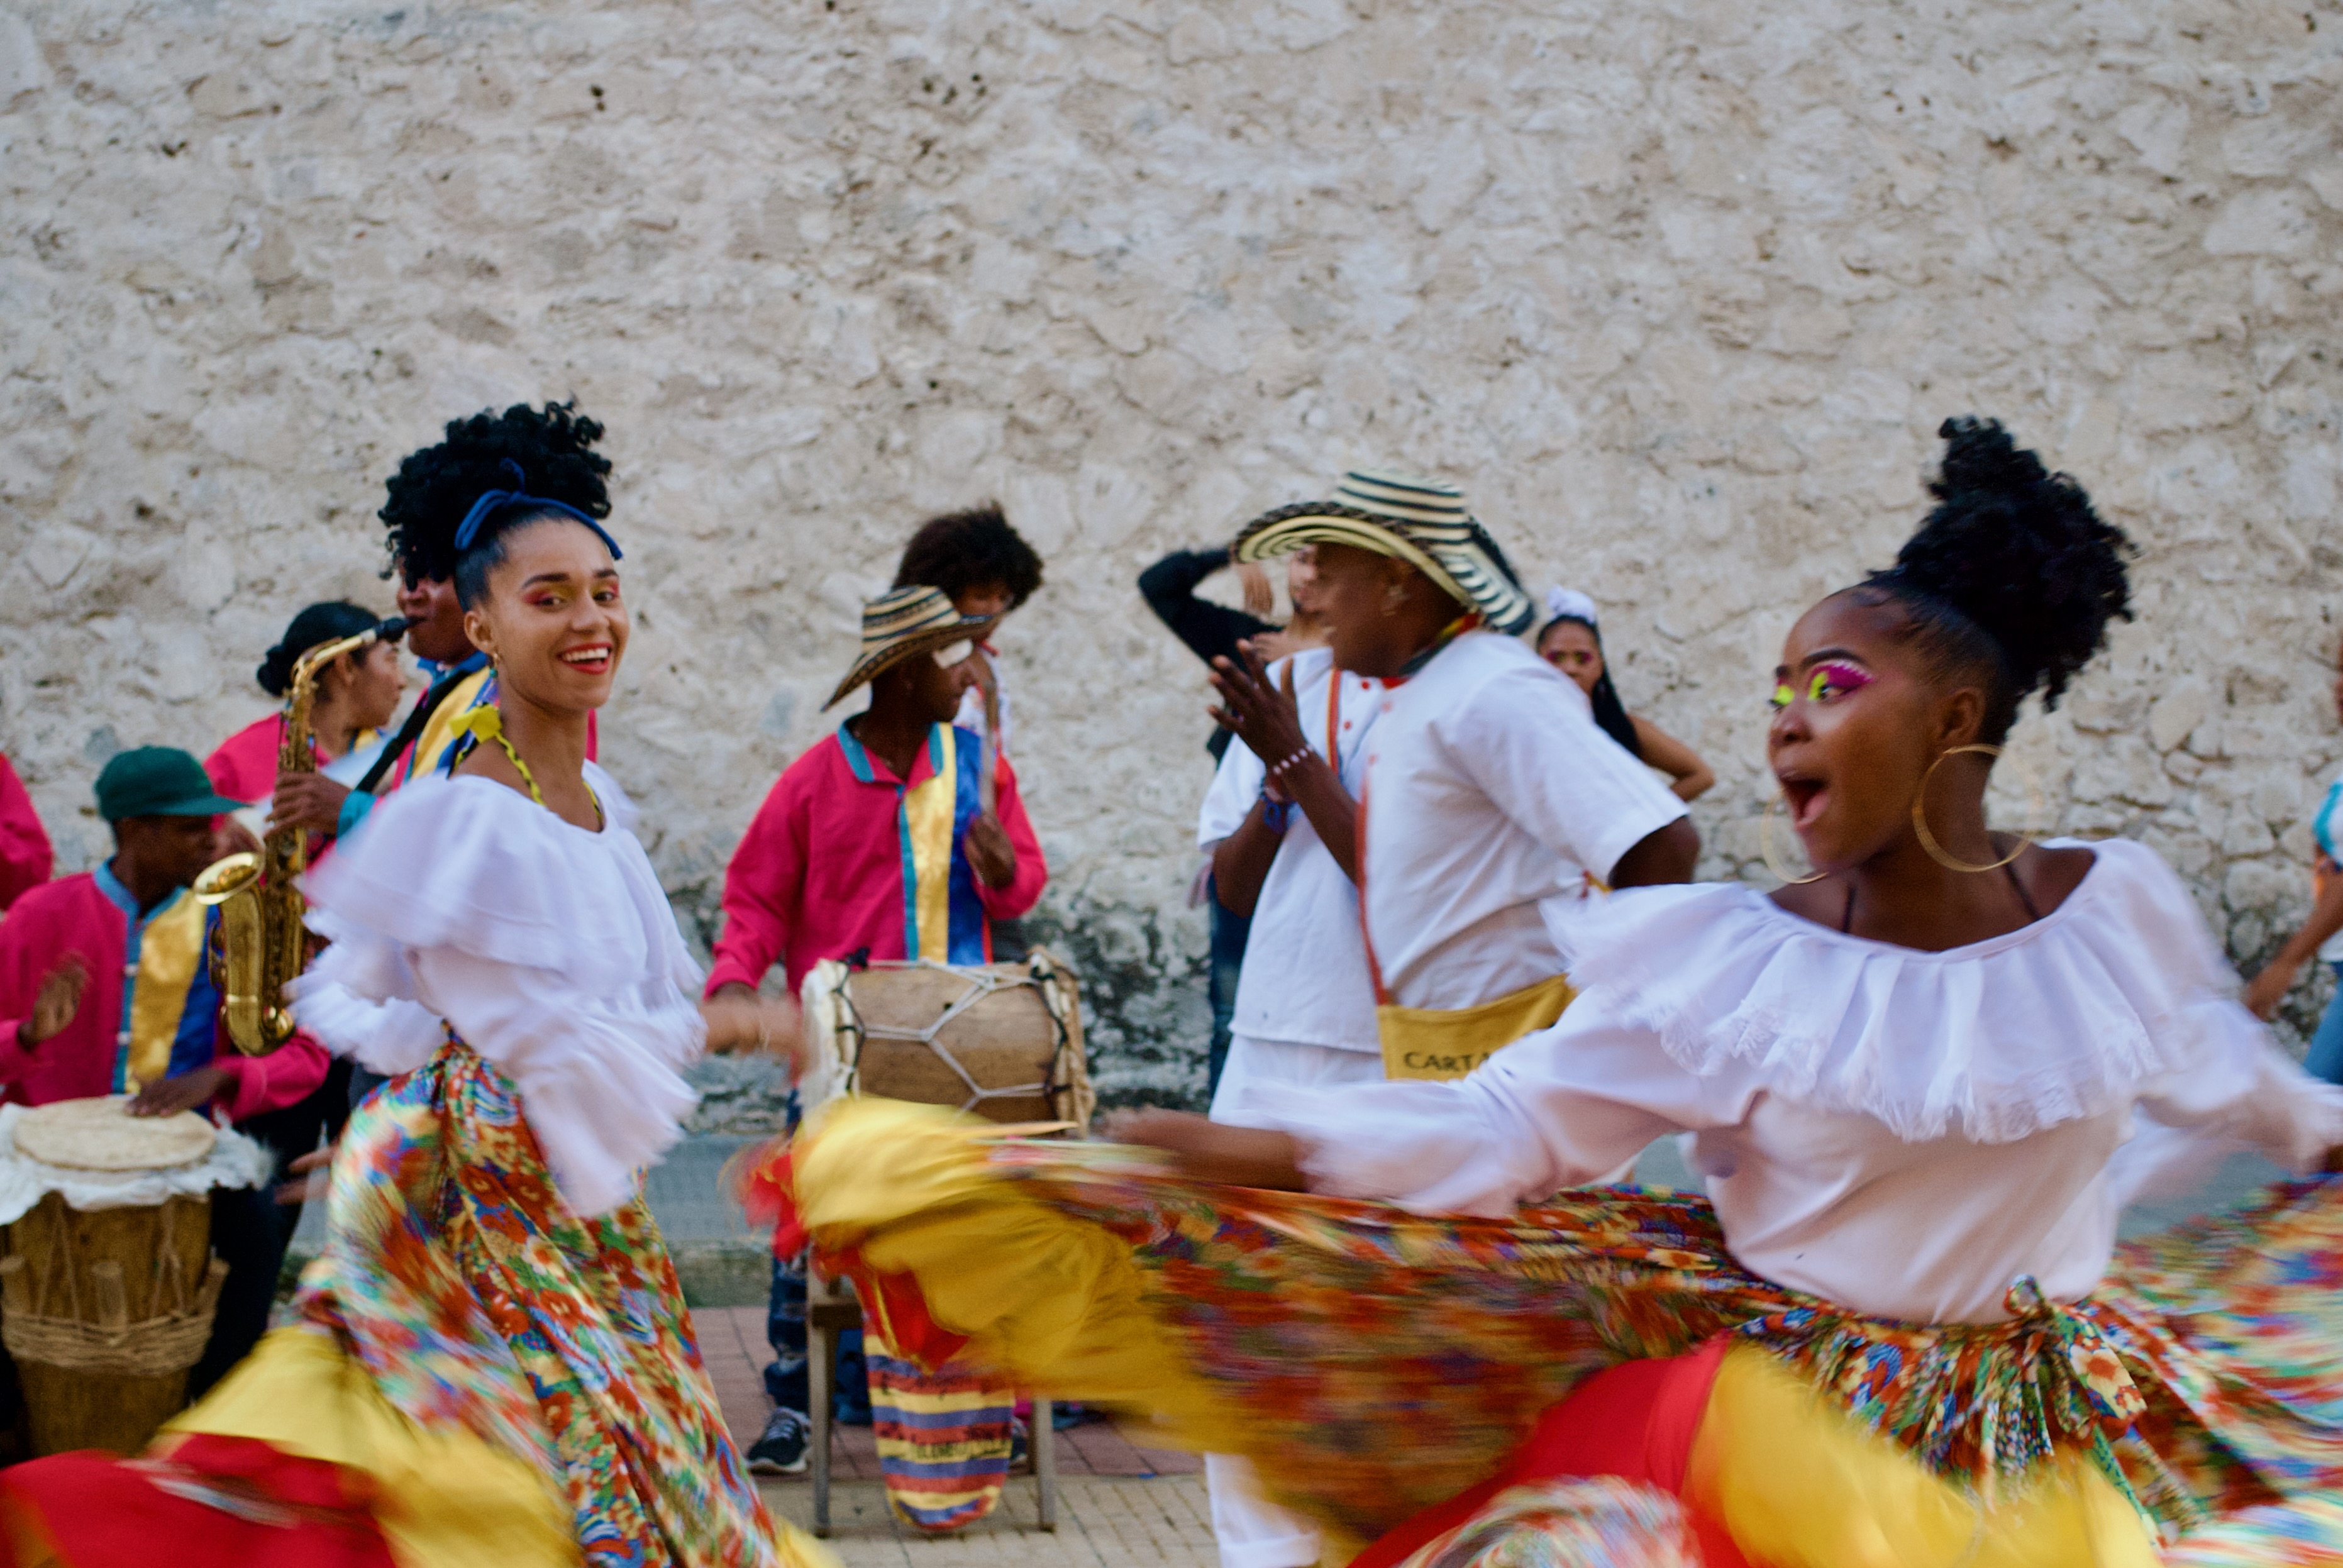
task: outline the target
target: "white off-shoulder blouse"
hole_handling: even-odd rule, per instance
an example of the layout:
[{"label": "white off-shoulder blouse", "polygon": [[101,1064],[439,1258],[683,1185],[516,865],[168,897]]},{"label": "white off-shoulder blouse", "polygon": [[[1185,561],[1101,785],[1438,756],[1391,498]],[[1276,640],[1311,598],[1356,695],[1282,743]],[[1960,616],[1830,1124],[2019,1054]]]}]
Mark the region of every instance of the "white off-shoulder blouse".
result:
[{"label": "white off-shoulder blouse", "polygon": [[1874,1315],[1916,1322],[2000,1322],[2007,1286],[2030,1274],[2053,1300],[2081,1298],[2107,1268],[2122,1205],[2156,1191],[2183,1190],[2228,1152],[2249,1148],[2301,1172],[2343,1141],[2343,1091],[2305,1075],[2232,997],[2236,980],[2178,879],[2146,847],[2120,839],[2090,845],[2095,863],[2059,909],[2014,933],[1941,953],[1906,950],[1820,928],[1737,883],[1634,889],[1554,920],[1582,995],[1554,1027],[1522,1040],[1458,1082],[1393,1081],[1265,1099],[1264,1121],[1296,1134],[1315,1191],[1394,1201],[1413,1210],[1495,1215],[1614,1170],[1657,1136],[1684,1131],[1735,1257],[1755,1273]]},{"label": "white off-shoulder blouse", "polygon": [[507,786],[473,777],[419,779],[389,796],[307,881],[313,926],[333,941],[296,987],[296,1017],[330,1049],[388,1075],[425,1065],[444,1040],[441,1022],[511,1079],[563,1200],[581,1216],[608,1212],[635,1195],[641,1169],[670,1147],[698,1097],[679,1073],[703,1052],[706,1030],[696,1002],[701,978],[633,827],[636,811],[609,776],[589,761],[585,771],[606,818],[599,831],[577,828]]}]

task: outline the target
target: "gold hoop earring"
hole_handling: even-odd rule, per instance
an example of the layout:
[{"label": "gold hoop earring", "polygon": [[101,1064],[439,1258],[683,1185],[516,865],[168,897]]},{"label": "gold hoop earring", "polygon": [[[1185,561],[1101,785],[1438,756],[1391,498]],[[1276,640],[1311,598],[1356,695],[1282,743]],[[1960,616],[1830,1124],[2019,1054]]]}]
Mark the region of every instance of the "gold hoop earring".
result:
[{"label": "gold hoop earring", "polygon": [[[1978,753],[1998,760],[2006,755],[2004,747],[1991,744],[1975,743],[1950,748],[1937,757],[1925,775],[1912,805],[1912,818],[1916,836],[1924,849],[1940,864],[1950,869],[1975,874],[1986,873],[2009,865],[2034,842],[2030,831],[2017,833],[2018,844],[2008,855],[1988,863],[1976,864],[1957,859],[1946,851],[1931,833],[1925,819],[1926,791],[1934,773],[1946,759],[1962,753]],[[2029,830],[2043,816],[2043,799],[2036,779],[2029,771],[2026,779],[2029,799]]]},{"label": "gold hoop earring", "polygon": [[1774,824],[1783,798],[1778,794],[1768,799],[1761,819],[1760,845],[1762,857],[1769,871],[1780,881],[1787,885],[1802,885],[1821,879],[1829,873],[1818,869],[1802,877],[1791,875],[1783,866],[1774,845]]}]

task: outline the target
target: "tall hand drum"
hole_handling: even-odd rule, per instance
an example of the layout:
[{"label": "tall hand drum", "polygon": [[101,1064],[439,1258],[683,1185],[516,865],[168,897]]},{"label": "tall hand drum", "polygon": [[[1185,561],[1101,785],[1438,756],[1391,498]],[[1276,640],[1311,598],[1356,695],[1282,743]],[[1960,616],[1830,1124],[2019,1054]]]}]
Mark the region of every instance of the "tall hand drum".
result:
[{"label": "tall hand drum", "polygon": [[234,1133],[220,1133],[196,1114],[133,1119],[118,1096],[0,1110],[0,1339],[16,1365],[36,1454],[95,1448],[135,1454],[185,1402],[187,1374],[205,1349],[226,1265],[210,1255],[210,1189],[266,1177],[266,1155]]},{"label": "tall hand drum", "polygon": [[1072,972],[1046,950],[1037,950],[1026,963],[953,967],[930,961],[874,963],[860,970],[829,960],[809,971],[801,990],[809,1060],[800,1091],[806,1110],[838,1094],[865,1094],[954,1107],[1001,1123],[1066,1122],[1085,1130],[1096,1101],[1085,1070],[1078,984]]}]

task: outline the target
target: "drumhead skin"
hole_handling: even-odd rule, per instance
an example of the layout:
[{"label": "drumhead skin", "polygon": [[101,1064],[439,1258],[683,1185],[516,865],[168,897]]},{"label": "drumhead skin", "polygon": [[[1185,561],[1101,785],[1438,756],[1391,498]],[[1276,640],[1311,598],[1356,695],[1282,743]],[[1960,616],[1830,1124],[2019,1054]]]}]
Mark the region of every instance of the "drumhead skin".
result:
[{"label": "drumhead skin", "polygon": [[129,1171],[163,1169],[197,1162],[209,1156],[217,1138],[211,1122],[191,1111],[165,1117],[134,1117],[128,1114],[129,1096],[118,1095],[59,1101],[25,1111],[15,1125],[16,1151],[26,1158],[48,1165],[88,1171]]},{"label": "drumhead skin", "polygon": [[[860,1093],[959,1108],[1000,1122],[1025,1122],[1055,1119],[1045,1091],[1059,1048],[1059,1031],[1045,1000],[1021,965],[991,968],[876,967],[849,976],[843,989],[865,1033],[855,1060]],[[1001,989],[985,991],[979,978],[989,973]],[[1024,1093],[979,1093],[1021,1089]],[[957,1005],[962,1010],[943,1022]]]}]

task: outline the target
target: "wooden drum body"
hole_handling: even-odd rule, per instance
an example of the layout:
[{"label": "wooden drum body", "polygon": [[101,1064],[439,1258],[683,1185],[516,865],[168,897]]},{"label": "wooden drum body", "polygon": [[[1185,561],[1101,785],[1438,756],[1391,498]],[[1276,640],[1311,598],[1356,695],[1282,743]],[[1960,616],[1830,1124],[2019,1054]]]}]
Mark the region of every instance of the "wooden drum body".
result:
[{"label": "wooden drum body", "polygon": [[808,1107],[838,1094],[865,1094],[954,1107],[1001,1123],[1068,1122],[1085,1129],[1096,1100],[1086,1074],[1077,983],[1071,972],[1045,950],[1037,950],[1026,963],[954,968],[931,962],[875,963],[861,970],[826,961],[809,973],[802,990],[812,1060],[804,1095]]},{"label": "wooden drum body", "polygon": [[4,1231],[6,1255],[0,1259],[0,1334],[17,1367],[36,1455],[96,1447],[128,1455],[142,1450],[162,1423],[184,1407],[188,1372],[206,1346],[226,1265],[210,1257],[210,1199],[174,1194],[160,1205],[78,1211],[52,1191]]}]

